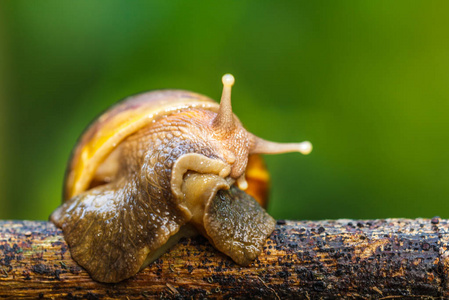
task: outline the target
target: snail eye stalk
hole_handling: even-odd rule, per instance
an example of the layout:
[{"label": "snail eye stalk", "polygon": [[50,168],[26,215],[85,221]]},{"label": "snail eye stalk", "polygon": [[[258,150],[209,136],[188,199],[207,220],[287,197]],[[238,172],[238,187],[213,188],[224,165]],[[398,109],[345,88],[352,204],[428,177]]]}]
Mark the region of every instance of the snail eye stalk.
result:
[{"label": "snail eye stalk", "polygon": [[250,151],[250,154],[277,154],[293,152],[297,152],[301,153],[305,155],[309,154],[313,148],[312,144],[308,140],[300,143],[278,143],[265,140],[255,136],[253,136],[253,146]]},{"label": "snail eye stalk", "polygon": [[234,118],[232,110],[231,97],[231,89],[235,82],[234,76],[230,74],[225,74],[222,78],[223,86],[223,90],[219,110],[217,115],[213,121],[213,126],[217,128],[222,131],[231,131],[235,126],[234,122]]}]

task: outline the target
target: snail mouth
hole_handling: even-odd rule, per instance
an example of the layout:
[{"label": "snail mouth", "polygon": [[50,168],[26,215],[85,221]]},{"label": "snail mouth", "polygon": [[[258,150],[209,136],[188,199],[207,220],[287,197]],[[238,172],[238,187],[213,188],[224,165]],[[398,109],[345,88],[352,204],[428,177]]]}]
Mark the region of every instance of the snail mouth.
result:
[{"label": "snail mouth", "polygon": [[229,256],[237,263],[241,265],[247,265],[259,255],[267,237],[271,234],[274,229],[275,221],[259,204],[256,200],[233,184],[235,180],[211,174],[202,174],[190,172],[185,175],[182,187],[186,207],[192,216],[189,222],[219,250]]},{"label": "snail mouth", "polygon": [[189,172],[185,174],[182,186],[182,192],[184,196],[184,200],[182,204],[185,208],[186,212],[191,215],[191,223],[201,231],[203,224],[204,209],[217,194],[219,190],[228,190],[234,181],[228,177],[228,179],[212,174],[202,174],[193,172]]},{"label": "snail mouth", "polygon": [[[185,175],[189,172],[195,172],[204,175],[211,175],[220,177],[224,180],[231,172],[231,166],[219,159],[213,159],[197,153],[189,153],[183,155],[177,159],[172,168],[171,181],[171,188],[173,195],[181,202],[185,197],[182,186],[185,182]],[[197,181],[201,181],[199,177],[189,180],[192,182]],[[200,177],[204,179],[208,177]],[[204,185],[205,187],[209,185]]]}]

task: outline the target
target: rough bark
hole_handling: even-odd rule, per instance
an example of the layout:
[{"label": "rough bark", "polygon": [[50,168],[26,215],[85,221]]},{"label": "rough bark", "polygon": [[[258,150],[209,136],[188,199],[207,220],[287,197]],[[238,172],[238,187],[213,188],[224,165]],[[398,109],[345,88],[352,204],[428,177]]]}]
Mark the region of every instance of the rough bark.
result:
[{"label": "rough bark", "polygon": [[250,267],[240,267],[218,252],[203,238],[184,239],[149,267],[130,279],[117,284],[103,284],[91,280],[88,274],[71,259],[69,251],[60,230],[47,222],[23,221],[0,221],[0,298],[39,298],[97,299],[120,298],[126,299],[157,298],[199,299],[208,298],[243,299],[250,298],[281,299],[356,298],[420,298],[424,296],[448,298],[448,254],[449,220],[431,219],[344,220],[328,221],[279,221],[275,231],[267,241],[261,256]]}]

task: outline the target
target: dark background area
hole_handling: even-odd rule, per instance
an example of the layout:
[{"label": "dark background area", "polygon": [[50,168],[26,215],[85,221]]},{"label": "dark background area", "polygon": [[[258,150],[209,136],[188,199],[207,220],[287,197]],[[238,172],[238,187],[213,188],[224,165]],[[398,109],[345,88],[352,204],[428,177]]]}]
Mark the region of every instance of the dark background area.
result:
[{"label": "dark background area", "polygon": [[45,219],[60,202],[64,169],[71,149],[82,130],[96,115],[121,98],[143,91],[162,88],[187,89],[219,99],[221,92],[221,76],[230,71],[236,78],[233,94],[233,108],[246,127],[258,136],[281,142],[311,140],[315,150],[308,156],[297,154],[265,156],[272,175],[272,194],[269,212],[276,218],[299,219],[415,217],[448,217],[449,167],[448,153],[449,139],[449,33],[448,2],[408,1],[228,1],[221,3],[206,1],[0,1],[0,219]]}]

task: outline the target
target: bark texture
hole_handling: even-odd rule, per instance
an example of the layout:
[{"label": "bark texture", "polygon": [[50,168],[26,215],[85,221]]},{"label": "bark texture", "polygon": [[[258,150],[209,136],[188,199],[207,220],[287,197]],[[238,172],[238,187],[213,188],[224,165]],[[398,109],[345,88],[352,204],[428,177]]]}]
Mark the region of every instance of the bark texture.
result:
[{"label": "bark texture", "polygon": [[48,222],[30,221],[0,221],[0,298],[29,298],[106,299],[110,298],[137,299],[154,298],[161,299],[202,299],[206,298],[243,299],[290,299],[369,298],[449,298],[448,284],[449,250],[449,220],[433,219],[346,220],[324,221],[278,221],[275,231],[267,241],[261,256],[248,267],[240,267],[216,250],[202,237],[183,240],[151,265],[130,279],[117,284],[103,284],[91,280],[88,274],[71,259],[70,252],[60,230]]}]

